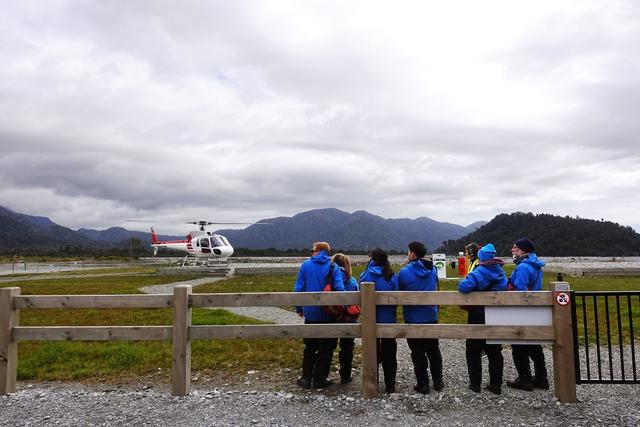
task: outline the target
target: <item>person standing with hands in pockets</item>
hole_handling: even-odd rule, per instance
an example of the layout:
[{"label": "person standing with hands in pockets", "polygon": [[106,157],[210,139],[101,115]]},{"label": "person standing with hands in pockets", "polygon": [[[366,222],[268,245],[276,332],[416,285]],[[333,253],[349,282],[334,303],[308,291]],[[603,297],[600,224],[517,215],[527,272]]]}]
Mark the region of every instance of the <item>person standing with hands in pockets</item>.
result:
[{"label": "person standing with hands in pockets", "polygon": [[[418,338],[406,338],[411,351],[411,357],[417,382],[413,389],[420,393],[427,394],[430,392],[428,371],[429,365],[432,376],[434,390],[441,391],[444,387],[442,372],[442,359],[438,339]],[[426,248],[422,242],[414,241],[408,244],[407,265],[401,269],[398,275],[398,285],[400,291],[436,291],[438,287],[438,280],[437,271],[432,261],[424,259]],[[438,307],[434,305],[404,305],[403,310],[405,323],[416,324],[429,324],[438,322]]]},{"label": "person standing with hands in pockets", "polygon": [[[513,360],[519,377],[512,381],[507,381],[507,386],[531,392],[534,388],[549,389],[545,357],[541,345],[512,344],[512,351]],[[544,261],[537,258],[534,242],[525,237],[515,241],[511,251],[516,267],[509,278],[508,285],[509,290],[524,291],[542,291]],[[533,361],[535,376],[531,375],[530,359]]]}]

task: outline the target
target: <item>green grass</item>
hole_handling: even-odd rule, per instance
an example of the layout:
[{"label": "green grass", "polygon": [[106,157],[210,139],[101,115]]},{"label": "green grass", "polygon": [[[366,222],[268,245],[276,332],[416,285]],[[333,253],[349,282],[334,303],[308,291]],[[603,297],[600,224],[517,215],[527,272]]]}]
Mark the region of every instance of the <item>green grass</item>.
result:
[{"label": "green grass", "polygon": [[[22,342],[19,346],[18,375],[20,379],[51,380],[69,380],[98,379],[104,381],[125,379],[142,375],[160,375],[166,382],[171,366],[171,346],[169,342],[146,341],[142,342]],[[302,348],[301,340],[274,339],[270,340],[205,340],[192,342],[192,367],[195,373],[210,373],[232,375],[251,369],[266,371],[281,368],[295,368],[299,366]],[[141,287],[191,279],[193,276],[155,276],[145,267],[142,271],[127,269],[109,269],[108,273],[133,273],[121,276],[84,277],[72,276],[30,281],[0,283],[0,287],[20,287],[22,295],[105,294],[136,294]],[[43,325],[77,326],[102,325],[172,325],[172,309],[41,309],[37,310],[21,310],[19,323],[26,326]],[[194,292],[203,293],[228,292],[273,292],[292,291],[296,275],[240,276],[194,288]],[[574,290],[640,290],[640,277],[619,277],[579,278],[565,277]],[[193,309],[193,323],[197,325],[212,324],[216,325],[257,324],[262,322],[235,315],[225,310]],[[466,323],[466,312],[455,306],[440,306],[440,323]],[[615,301],[612,300],[610,316],[612,323],[612,344],[616,344],[618,334],[615,315]],[[457,290],[457,280],[442,280],[440,290]],[[591,344],[595,342],[593,315],[588,318]],[[623,322],[629,318],[625,299],[620,309]],[[557,280],[553,272],[544,275],[545,289],[550,281]],[[631,312],[634,319],[640,318],[640,310],[637,303]],[[599,318],[604,319],[604,303],[599,301]],[[354,275],[357,279],[365,266],[355,266]],[[606,343],[605,332],[601,327],[600,343]],[[456,277],[456,273],[449,268],[448,277]],[[622,330],[624,339],[628,336],[628,327]],[[578,299],[578,313],[580,317],[582,306]],[[583,330],[579,329],[580,340],[584,340]],[[398,317],[402,322],[402,311],[399,306]],[[634,325],[635,331],[640,330],[637,320]],[[402,266],[394,266],[396,272]],[[507,275],[513,267],[507,267]]]},{"label": "green grass", "polygon": [[[171,370],[171,346],[169,342],[146,341],[142,342],[20,342],[19,347],[18,379],[73,380],[98,378],[102,380],[117,380],[140,375],[161,373],[165,378]],[[302,345],[298,340],[244,340],[192,341],[192,367],[195,372],[235,373],[259,366],[263,369],[298,366]],[[172,325],[173,309],[32,309],[20,311],[20,324],[24,326],[61,326]],[[21,287],[21,295],[125,294],[138,294],[141,287],[192,279],[192,276],[125,275],[126,276],[74,277],[3,283],[0,287]],[[259,324],[263,322],[233,314],[224,310],[193,309],[193,325],[207,325]],[[109,273],[118,272],[110,269]]]}]

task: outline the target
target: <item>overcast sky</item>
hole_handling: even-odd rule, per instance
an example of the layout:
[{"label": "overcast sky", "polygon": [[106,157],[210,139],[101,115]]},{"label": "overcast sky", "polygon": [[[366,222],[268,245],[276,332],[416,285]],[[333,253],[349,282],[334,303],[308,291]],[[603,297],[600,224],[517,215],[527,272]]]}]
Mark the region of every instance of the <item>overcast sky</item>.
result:
[{"label": "overcast sky", "polygon": [[[67,227],[144,229],[144,225],[124,222],[133,218],[159,221],[252,221],[275,216],[289,216],[309,209],[333,207],[351,212],[361,209],[387,218],[422,217],[464,225],[519,210],[611,220],[640,230],[640,144],[640,1],[359,1],[38,1],[3,1],[0,25],[0,204],[18,212],[46,216]],[[184,234],[189,227],[156,224],[157,231]]]}]

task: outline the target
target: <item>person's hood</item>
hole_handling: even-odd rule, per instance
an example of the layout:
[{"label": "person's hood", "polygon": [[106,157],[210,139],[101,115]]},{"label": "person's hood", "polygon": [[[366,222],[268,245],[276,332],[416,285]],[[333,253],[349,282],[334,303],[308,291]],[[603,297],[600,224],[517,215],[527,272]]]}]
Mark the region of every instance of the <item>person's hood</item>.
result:
[{"label": "person's hood", "polygon": [[409,268],[413,270],[416,275],[420,277],[425,277],[433,273],[432,268],[433,270],[433,261],[427,260],[421,258],[410,262],[408,265]]},{"label": "person's hood", "polygon": [[383,276],[382,267],[376,264],[372,261],[370,261],[367,266],[367,272],[373,275],[378,276]]},{"label": "person's hood", "polygon": [[538,269],[542,268],[545,264],[544,260],[539,259],[535,253],[530,253],[527,257],[522,260],[522,262],[528,264],[537,269]]},{"label": "person's hood", "polygon": [[480,264],[485,267],[482,271],[482,274],[486,277],[492,282],[497,281],[505,277],[506,277],[503,268],[502,270],[503,261],[498,259],[493,259]]},{"label": "person's hood", "polygon": [[320,264],[325,264],[331,261],[331,259],[327,252],[325,250],[321,250],[316,256],[312,256],[310,259],[314,262]]}]

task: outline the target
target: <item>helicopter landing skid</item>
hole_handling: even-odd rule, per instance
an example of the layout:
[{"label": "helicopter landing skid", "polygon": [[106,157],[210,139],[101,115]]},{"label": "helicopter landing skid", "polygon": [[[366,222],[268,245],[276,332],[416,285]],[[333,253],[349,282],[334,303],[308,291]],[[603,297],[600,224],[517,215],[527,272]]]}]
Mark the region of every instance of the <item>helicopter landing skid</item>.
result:
[{"label": "helicopter landing skid", "polygon": [[216,259],[198,258],[188,255],[182,260],[181,267],[210,267],[215,268],[226,267],[229,265],[229,261],[226,259]]}]

